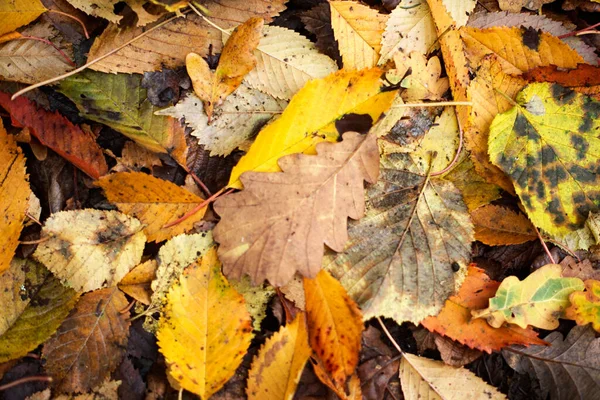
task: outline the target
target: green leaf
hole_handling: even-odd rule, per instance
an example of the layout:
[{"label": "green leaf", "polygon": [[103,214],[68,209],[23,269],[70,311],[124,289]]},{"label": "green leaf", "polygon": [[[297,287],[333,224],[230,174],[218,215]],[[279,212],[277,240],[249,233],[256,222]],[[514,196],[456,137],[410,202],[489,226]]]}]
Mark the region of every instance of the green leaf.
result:
[{"label": "green leaf", "polygon": [[529,325],[543,329],[552,330],[559,326],[558,318],[562,316],[564,311],[569,305],[569,295],[578,290],[583,290],[584,286],[583,281],[577,278],[561,278],[562,266],[555,264],[548,264],[532,273],[521,282],[516,276],[510,276],[503,280],[494,297],[489,300],[489,307],[482,310],[473,310],[471,315],[475,318],[485,318],[492,327],[499,328],[504,322],[513,323],[525,329]]},{"label": "green leaf", "polygon": [[160,116],[153,114],[159,109],[152,105],[147,97],[147,91],[141,86],[142,76],[135,74],[108,74],[90,71],[85,71],[61,81],[58,90],[72,100],[77,106],[82,115],[88,119],[104,124],[125,135],[141,145],[155,152],[172,154],[179,162],[183,155],[185,144],[182,127],[176,119],[164,116]]},{"label": "green leaf", "polygon": [[600,140],[598,136],[600,125],[600,102],[556,84],[536,83],[527,86],[516,97],[517,105],[508,111],[496,116],[490,128],[489,153],[492,162],[509,175],[531,221],[537,226],[553,235],[562,235],[582,227],[591,211],[597,211],[600,207]]},{"label": "green leaf", "polygon": [[[16,279],[14,289],[19,291],[19,298],[26,306],[18,307],[18,300],[12,304],[3,302],[0,323],[7,323],[6,328],[0,337],[0,363],[21,357],[34,349],[40,344],[46,341],[58,328],[69,312],[75,305],[79,296],[74,290],[63,286],[60,281],[41,265],[31,261],[15,260],[8,272]],[[21,270],[25,280],[19,278]],[[35,281],[28,281],[34,277]],[[9,315],[10,319],[4,317]],[[4,291],[5,287],[0,286]]]}]

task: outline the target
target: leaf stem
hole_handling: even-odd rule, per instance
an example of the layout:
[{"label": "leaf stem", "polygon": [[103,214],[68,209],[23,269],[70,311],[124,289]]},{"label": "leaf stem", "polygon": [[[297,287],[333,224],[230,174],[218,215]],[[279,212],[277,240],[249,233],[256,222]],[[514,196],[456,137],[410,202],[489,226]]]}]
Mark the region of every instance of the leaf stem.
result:
[{"label": "leaf stem", "polygon": [[198,205],[178,219],[174,221],[163,226],[162,229],[166,229],[178,224],[185,220],[215,200],[221,195],[225,195],[231,193],[234,189],[230,189],[226,191],[227,187],[225,187],[220,190],[204,201],[198,204]]},{"label": "leaf stem", "polygon": [[76,69],[62,75],[37,83],[29,86],[15,93],[10,99],[13,100],[25,93],[37,88],[43,86],[62,80],[83,71],[89,67],[112,55],[127,46],[141,38],[147,35],[151,32],[163,26],[180,17],[180,15],[176,15],[156,25],[144,32],[105,54],[91,61]]},{"label": "leaf stem", "polygon": [[68,57],[64,52],[53,43],[50,41],[46,39],[34,36],[21,35],[21,37],[13,39],[14,40],[34,40],[39,41],[48,45],[52,47],[64,58],[66,62],[75,67],[76,66],[75,62]]},{"label": "leaf stem", "polygon": [[447,172],[453,168],[453,167],[457,162],[461,153],[463,145],[463,133],[461,125],[460,127],[460,123],[457,118],[459,137],[459,141],[456,153],[453,160],[452,159],[451,163],[442,170],[438,172],[432,173],[431,172],[431,176],[437,176],[445,174]]},{"label": "leaf stem", "polygon": [[223,34],[230,35],[230,32],[228,32],[216,24],[211,21],[203,14],[191,3],[189,3],[190,8],[206,22],[210,25],[214,27],[216,29],[222,32]]},{"label": "leaf stem", "polygon": [[404,354],[400,346],[399,345],[392,336],[385,325],[381,319],[381,317],[375,317],[382,328],[385,334],[390,341],[400,354]]},{"label": "leaf stem", "polygon": [[593,29],[600,26],[600,22],[595,24],[576,31],[570,32],[566,34],[558,36],[559,39],[562,39],[574,36],[578,36],[582,34],[586,34]]},{"label": "leaf stem", "polygon": [[532,224],[533,227],[542,245],[552,264],[556,264],[556,262],[550,251],[545,242],[539,231],[536,226]]},{"label": "leaf stem", "polygon": [[62,12],[62,11],[48,9],[47,12],[52,13],[54,13],[74,20],[81,25],[82,28],[84,32],[86,39],[90,39],[88,32],[84,23],[78,18],[74,16],[67,13]]},{"label": "leaf stem", "polygon": [[36,381],[48,382],[52,382],[53,381],[52,377],[48,376],[27,376],[29,377],[24,377],[11,382],[0,386],[0,392],[19,385],[25,383]]},{"label": "leaf stem", "polygon": [[428,107],[451,106],[471,106],[474,104],[470,101],[449,101],[445,102],[438,102],[416,103],[408,103],[398,104],[390,107],[393,108],[399,108],[422,107]]}]

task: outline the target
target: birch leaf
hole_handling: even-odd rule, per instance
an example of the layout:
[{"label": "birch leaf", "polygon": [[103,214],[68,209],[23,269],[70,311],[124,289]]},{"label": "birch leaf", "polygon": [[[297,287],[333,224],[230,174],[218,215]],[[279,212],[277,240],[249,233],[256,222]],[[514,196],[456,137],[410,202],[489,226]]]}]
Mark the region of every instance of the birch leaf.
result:
[{"label": "birch leaf", "polygon": [[252,337],[251,319],[246,309],[243,297],[232,288],[221,273],[221,266],[217,258],[216,249],[212,247],[180,277],[179,282],[170,289],[162,313],[157,334],[159,348],[167,363],[170,377],[183,388],[206,399],[219,390],[234,374],[250,344]]},{"label": "birch leaf", "polygon": [[140,222],[116,211],[87,210],[67,211],[52,214],[46,221],[41,234],[50,238],[37,246],[34,257],[45,265],[64,283],[77,291],[89,291],[108,286],[114,286],[140,261],[146,240]]},{"label": "birch leaf", "polygon": [[318,156],[296,154],[280,159],[279,164],[283,173],[264,173],[248,172],[241,177],[246,190],[217,199],[214,206],[221,219],[214,231],[215,239],[219,244],[219,257],[224,265],[224,273],[236,279],[247,273],[256,284],[267,278],[272,285],[281,286],[290,281],[297,270],[305,277],[314,277],[320,269],[324,243],[332,249],[341,250],[347,239],[346,226],[348,217],[356,219],[361,217],[364,210],[363,181],[374,182],[378,174],[378,151],[375,137],[371,135],[363,136],[354,132],[347,132],[342,143],[322,143],[317,145]]}]

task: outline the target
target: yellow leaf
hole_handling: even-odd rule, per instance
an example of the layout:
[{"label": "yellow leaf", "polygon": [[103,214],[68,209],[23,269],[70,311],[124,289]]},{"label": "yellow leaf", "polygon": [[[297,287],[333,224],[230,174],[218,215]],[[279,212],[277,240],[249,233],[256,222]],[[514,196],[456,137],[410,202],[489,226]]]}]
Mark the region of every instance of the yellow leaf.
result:
[{"label": "yellow leaf", "polygon": [[326,140],[334,142],[338,140],[339,135],[334,125],[335,121],[349,113],[366,114],[375,122],[385,110],[389,108],[395,96],[396,91],[383,91],[380,79],[382,72],[378,67],[359,71],[349,71],[341,70],[322,79],[309,81],[292,99],[280,118],[267,125],[259,134],[248,152],[233,169],[228,187],[241,189],[240,175],[245,171],[272,172],[280,171],[276,160],[285,155],[303,152],[309,154],[315,154],[315,145],[319,142]]},{"label": "yellow leaf", "polygon": [[165,357],[170,375],[181,387],[206,399],[216,392],[232,377],[242,360],[252,338],[251,318],[246,309],[243,297],[232,288],[221,273],[221,266],[217,258],[216,249],[213,247],[200,259],[186,270],[177,284],[170,289],[161,317],[157,334],[158,344],[161,352]]},{"label": "yellow leaf", "polygon": [[304,313],[299,312],[293,322],[283,327],[266,341],[255,358],[249,372],[246,392],[249,399],[264,400],[277,400],[292,399],[305,364],[312,352],[308,344],[308,337]]},{"label": "yellow leaf", "polygon": [[215,107],[220,106],[226,97],[230,94],[239,86],[246,75],[256,66],[257,60],[253,53],[259,42],[264,22],[262,18],[252,18],[236,28],[223,48],[216,71],[213,73],[205,60],[199,54],[189,53],[186,57],[186,68],[191,79],[195,93],[203,101],[205,111],[210,121]]},{"label": "yellow leaf", "polygon": [[13,31],[20,27],[28,24],[38,18],[46,9],[40,0],[11,0],[0,2],[0,21],[3,21],[0,25],[0,36]]},{"label": "yellow leaf", "polygon": [[252,317],[254,330],[259,331],[261,330],[261,324],[266,316],[267,307],[268,303],[275,293],[275,289],[271,285],[265,284],[257,285],[253,285],[251,279],[246,275],[239,279],[230,279],[229,281],[233,288],[244,297],[248,311]]},{"label": "yellow leaf", "polygon": [[535,83],[529,85],[518,94],[513,108],[495,117],[490,127],[489,150],[490,160],[510,177],[532,223],[552,235],[563,235],[582,227],[586,222],[589,212],[596,212],[600,207],[600,140],[597,133],[600,128],[600,102],[556,84]]},{"label": "yellow leaf", "polygon": [[163,180],[141,172],[121,172],[104,176],[95,183],[104,189],[108,201],[115,204],[121,212],[137,218],[145,225],[144,230],[148,241],[160,242],[192,229],[194,224],[202,219],[206,210],[206,206],[178,224],[168,228],[163,227],[168,224],[175,221],[196,207],[203,199],[181,187],[171,182]]},{"label": "yellow leaf", "polygon": [[42,235],[49,239],[39,244],[34,254],[34,258],[41,262],[64,283],[77,291],[89,291],[109,286],[114,286],[140,261],[145,243],[145,236],[139,221],[116,211],[108,211],[86,209],[82,210],[57,212],[47,219],[42,230]]},{"label": "yellow leaf", "polygon": [[[426,100],[440,100],[449,87],[448,77],[440,78],[442,70],[439,58],[435,56],[427,60],[425,56],[416,52],[412,52],[406,61],[407,67],[411,69],[411,73],[401,81],[401,87],[408,89],[403,94],[403,98],[406,102]],[[399,57],[395,57],[396,64],[396,68],[398,68]]]},{"label": "yellow leaf", "polygon": [[404,398],[408,400],[426,399],[461,400],[477,400],[484,399],[495,400],[506,399],[506,396],[465,368],[457,368],[446,365],[440,361],[436,361],[407,353],[404,353],[400,365],[400,377]]},{"label": "yellow leaf", "polygon": [[19,242],[19,238],[25,219],[25,215],[28,208],[28,199],[31,193],[27,179],[25,167],[25,159],[20,149],[12,137],[8,135],[0,120],[0,215],[3,215],[0,219],[0,275],[9,268],[12,259]]},{"label": "yellow leaf", "polygon": [[347,377],[353,374],[358,362],[358,358],[361,345],[361,335],[364,327],[360,310],[354,301],[350,298],[341,284],[326,271],[322,270],[314,279],[304,279],[307,320],[310,344],[316,355],[320,359],[335,385],[342,388]]},{"label": "yellow leaf", "polygon": [[122,16],[116,15],[114,12],[114,5],[121,0],[67,0],[71,5],[81,10],[90,15],[103,18],[115,23],[119,22],[122,18]]},{"label": "yellow leaf", "polygon": [[135,267],[119,282],[118,286],[121,290],[141,303],[148,306],[150,304],[152,292],[151,287],[151,282],[156,278],[156,271],[158,266],[156,260],[151,259]]},{"label": "yellow leaf", "polygon": [[559,264],[548,264],[535,271],[522,281],[513,275],[504,279],[498,289],[495,296],[489,300],[489,307],[482,310],[472,310],[471,313],[474,318],[486,318],[490,325],[497,328],[506,322],[515,324],[524,329],[529,325],[543,329],[552,330],[557,328],[559,324],[558,317],[562,316],[564,311],[569,305],[569,295],[578,290],[583,290],[584,286],[583,281],[577,278],[561,278],[562,268]]},{"label": "yellow leaf", "polygon": [[586,280],[585,283],[586,291],[577,291],[572,293],[569,298],[571,304],[569,308],[566,309],[565,314],[566,318],[575,320],[578,325],[586,325],[591,323],[594,330],[600,332],[600,281],[594,280]]},{"label": "yellow leaf", "polygon": [[584,63],[583,58],[574,50],[559,39],[547,33],[515,27],[511,28],[503,27],[496,27],[483,29],[464,27],[459,30],[466,47],[467,56],[473,65],[479,64],[483,57],[489,54],[496,54],[502,66],[502,70],[508,74],[520,74],[541,66],[554,65],[563,68],[575,68],[578,63]]},{"label": "yellow leaf", "polygon": [[451,170],[444,178],[452,182],[460,191],[466,206],[472,211],[501,197],[501,189],[499,186],[486,182],[481,176],[477,174],[472,161],[470,157],[465,157],[462,161]]},{"label": "yellow leaf", "polygon": [[441,0],[447,11],[452,18],[456,23],[457,28],[465,25],[478,2],[475,0]]},{"label": "yellow leaf", "polygon": [[336,40],[337,40],[345,69],[350,70],[356,70],[373,67],[378,63],[381,38],[385,28],[385,24],[387,20],[387,16],[379,13],[375,10],[356,1],[330,1],[331,18],[331,22]]}]

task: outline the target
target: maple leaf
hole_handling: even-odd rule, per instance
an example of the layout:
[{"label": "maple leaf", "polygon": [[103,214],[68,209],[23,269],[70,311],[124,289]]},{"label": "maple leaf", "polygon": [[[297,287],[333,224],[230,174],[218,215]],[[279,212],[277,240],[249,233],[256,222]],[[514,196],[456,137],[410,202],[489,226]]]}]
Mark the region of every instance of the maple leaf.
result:
[{"label": "maple leaf", "polygon": [[495,400],[506,399],[506,396],[465,368],[456,368],[446,365],[440,361],[436,361],[407,353],[404,353],[400,366],[400,377],[404,397],[408,399],[431,398],[442,398],[446,400],[461,400],[467,398],[478,399],[482,398]]},{"label": "maple leaf", "polygon": [[537,239],[537,235],[532,224],[523,213],[516,212],[504,207],[489,204],[481,207],[471,212],[471,216],[475,229],[475,239],[489,245],[503,245],[518,244]]},{"label": "maple leaf", "polygon": [[55,274],[64,283],[78,291],[89,291],[108,286],[114,286],[140,261],[145,243],[145,238],[140,222],[116,211],[87,210],[66,211],[55,213],[45,221],[42,234],[49,238],[37,247],[33,256]]},{"label": "maple leaf", "polygon": [[350,70],[357,70],[374,67],[379,59],[379,52],[381,48],[380,42],[385,26],[387,16],[379,13],[375,10],[367,6],[355,1],[330,1],[331,24],[335,35],[343,61],[344,67]]},{"label": "maple leaf", "polygon": [[249,172],[241,176],[245,189],[241,192],[217,199],[214,206],[221,219],[214,231],[215,240],[220,243],[219,256],[224,265],[224,273],[235,278],[247,273],[256,284],[266,279],[275,286],[281,286],[288,282],[296,271],[307,277],[314,277],[320,269],[324,243],[332,249],[341,250],[347,239],[346,226],[348,217],[356,219],[361,217],[364,211],[363,180],[374,182],[378,174],[378,152],[375,136],[348,132],[340,144],[322,143],[317,145],[318,156],[296,154],[279,159],[279,165],[284,173],[263,173]]},{"label": "maple leaf", "polygon": [[263,344],[253,362],[249,372],[246,392],[249,399],[287,399],[292,398],[305,365],[312,352],[308,344],[308,337],[304,313],[298,313],[293,321],[280,329]]},{"label": "maple leaf", "polygon": [[36,19],[47,10],[46,9],[40,0],[12,0],[10,1],[0,3],[0,19],[2,22],[0,29],[0,36],[13,31],[20,27],[28,24]]},{"label": "maple leaf", "polygon": [[348,377],[352,375],[358,363],[358,359],[361,343],[361,334],[364,328],[361,313],[357,305],[349,297],[342,285],[326,271],[322,270],[314,279],[304,278],[304,287],[306,303],[306,314],[310,344],[325,370],[336,387],[342,387]]},{"label": "maple leaf", "polygon": [[239,86],[246,75],[256,66],[257,60],[253,53],[259,42],[264,22],[261,18],[251,18],[243,24],[237,27],[230,36],[222,51],[217,68],[213,74],[207,62],[198,54],[190,53],[186,56],[186,67],[193,84],[194,91],[204,104],[204,109],[210,122],[214,109],[222,104],[225,98]]},{"label": "maple leaf", "polygon": [[203,199],[181,187],[169,182],[144,173],[136,172],[122,172],[105,176],[95,183],[104,189],[108,201],[115,204],[121,212],[137,218],[144,225],[144,231],[148,241],[161,242],[191,229],[195,223],[202,219],[206,210],[206,206],[182,222],[169,228],[163,227],[177,220],[197,206]]},{"label": "maple leaf", "polygon": [[213,246],[194,265],[190,266],[170,290],[161,317],[157,334],[158,344],[161,352],[165,357],[170,375],[181,387],[206,399],[220,389],[233,375],[248,347],[252,338],[251,320],[245,306],[243,297],[232,288],[220,271],[221,267],[217,257],[216,250]]},{"label": "maple leaf", "polygon": [[384,90],[380,78],[382,71],[376,67],[359,71],[339,71],[324,78],[310,81],[293,97],[281,116],[261,130],[246,155],[242,157],[231,173],[228,187],[243,188],[239,178],[242,173],[247,171],[268,172],[280,171],[276,161],[281,157],[290,154],[303,152],[314,155],[316,144],[325,140],[333,142],[338,140],[339,134],[334,123],[348,114],[359,114],[372,121],[377,121],[384,111],[388,109],[397,92]]},{"label": "maple leaf", "polygon": [[576,321],[578,325],[586,325],[591,323],[595,330],[600,332],[600,281],[594,280],[585,280],[585,292],[581,291],[574,291],[569,297],[570,307],[565,310],[565,317]]},{"label": "maple leaf", "polygon": [[543,339],[551,346],[532,346],[528,348],[517,346],[503,349],[502,353],[508,364],[519,373],[526,373],[533,378],[539,379],[542,397],[546,397],[550,392],[550,398],[554,400],[563,400],[576,398],[585,399],[592,399],[600,396],[600,338],[596,338],[594,330],[590,327],[575,326],[564,339],[561,332],[552,332]]},{"label": "maple leaf", "polygon": [[23,96],[11,101],[8,93],[0,92],[0,106],[4,107],[10,113],[13,126],[27,127],[34,136],[43,144],[47,146],[72,163],[86,174],[95,179],[107,173],[108,168],[101,149],[93,137],[74,124],[57,112],[51,112],[38,108],[36,104]]},{"label": "maple leaf", "polygon": [[563,315],[569,304],[569,295],[578,290],[583,290],[584,286],[583,282],[577,278],[561,278],[562,267],[557,264],[548,264],[532,273],[521,282],[516,276],[510,276],[502,281],[494,297],[489,300],[489,307],[482,310],[472,310],[471,313],[474,318],[485,318],[492,327],[499,328],[505,322],[512,323],[526,329],[528,325],[549,330],[556,329],[559,324],[558,318]]},{"label": "maple leaf", "polygon": [[129,333],[129,322],[126,315],[120,312],[127,306],[128,302],[126,298],[117,288],[113,287],[94,291],[83,295],[72,312],[62,323],[55,335],[44,344],[42,354],[47,361],[45,365],[46,371],[53,377],[56,390],[61,393],[86,392],[101,383],[120,363],[125,351]]},{"label": "maple leaf", "polygon": [[23,227],[28,206],[28,200],[31,194],[25,168],[25,159],[21,151],[12,137],[8,134],[0,120],[0,215],[4,216],[0,221],[0,271],[0,275],[9,268],[12,259],[19,244],[19,237]]},{"label": "maple leaf", "polygon": [[543,341],[537,338],[537,333],[531,329],[525,329],[513,326],[502,326],[494,329],[482,319],[471,319],[471,310],[481,309],[488,304],[488,300],[494,296],[500,283],[490,279],[483,270],[471,265],[468,270],[468,274],[458,293],[447,300],[442,310],[437,316],[424,319],[421,324],[429,330],[448,337],[471,348],[478,349],[490,353],[512,344],[528,345],[533,344],[542,345]]},{"label": "maple leaf", "polygon": [[583,226],[590,211],[596,211],[600,206],[600,198],[597,194],[600,186],[599,169],[600,141],[597,137],[600,121],[597,116],[600,112],[600,102],[555,84],[532,83],[522,90],[516,98],[517,104],[510,110],[496,116],[490,127],[489,150],[490,160],[512,178],[516,190],[532,223],[553,235],[562,235]]}]

